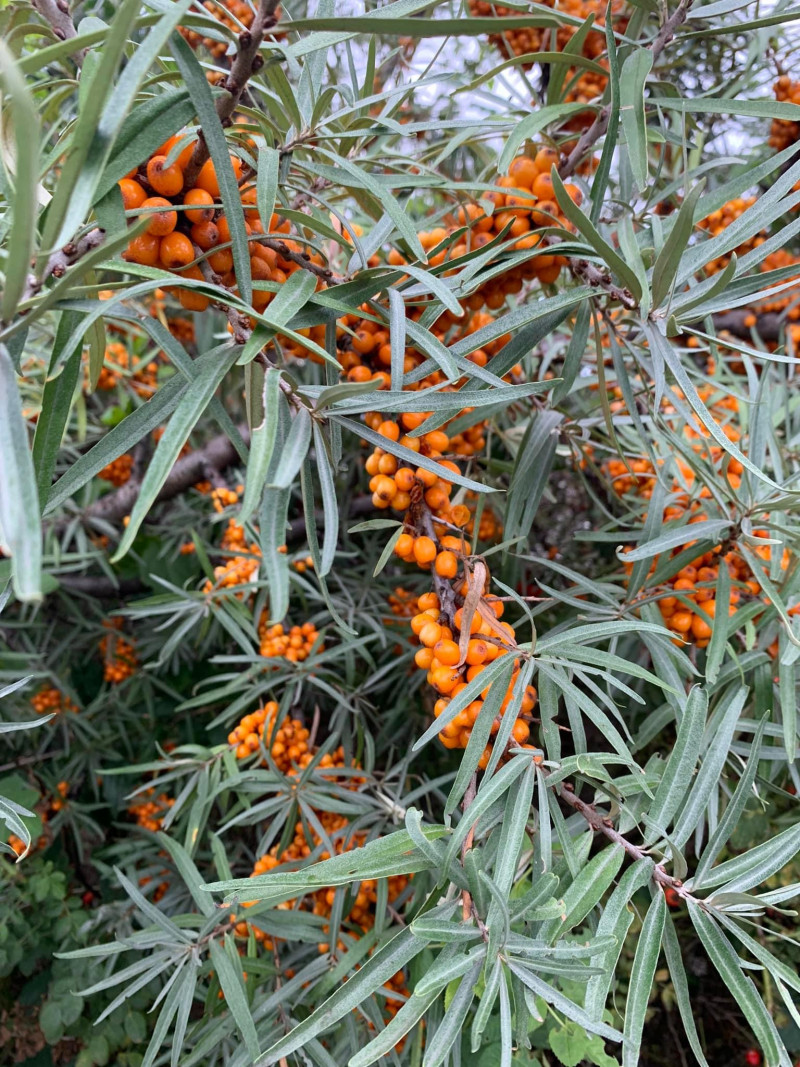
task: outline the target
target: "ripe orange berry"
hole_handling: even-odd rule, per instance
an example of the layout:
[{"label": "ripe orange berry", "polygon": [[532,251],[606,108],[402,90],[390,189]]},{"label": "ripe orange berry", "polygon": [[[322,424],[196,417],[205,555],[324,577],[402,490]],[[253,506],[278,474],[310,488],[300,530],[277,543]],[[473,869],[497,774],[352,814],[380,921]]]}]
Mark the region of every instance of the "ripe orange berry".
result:
[{"label": "ripe orange berry", "polygon": [[692,613],[687,611],[676,611],[673,615],[670,621],[670,629],[680,633],[686,633],[692,628]]},{"label": "ripe orange berry", "polygon": [[442,637],[442,626],[437,622],[432,619],[424,625],[418,635],[421,644],[429,648],[433,648]]},{"label": "ripe orange berry", "polygon": [[431,609],[435,609],[438,611],[440,607],[439,596],[434,592],[428,592],[419,596],[417,602],[421,610],[424,611]]},{"label": "ripe orange berry", "polygon": [[433,654],[440,663],[445,666],[454,666],[459,663],[460,656],[459,647],[452,639],[442,638],[433,647]]},{"label": "ripe orange berry", "polygon": [[434,658],[434,653],[429,647],[421,647],[415,654],[415,663],[420,669],[429,670]]},{"label": "ripe orange berry", "polygon": [[118,186],[122,195],[124,210],[134,210],[142,205],[147,197],[145,190],[139,182],[131,179],[126,178],[118,182]]},{"label": "ripe orange berry", "polygon": [[183,234],[174,232],[161,239],[160,251],[159,255],[162,264],[166,269],[175,270],[186,266],[194,260],[195,254],[192,242]]},{"label": "ripe orange berry", "polygon": [[454,553],[450,551],[446,550],[439,553],[436,557],[434,566],[437,574],[441,577],[451,579],[456,576],[458,569],[458,562]]},{"label": "ripe orange berry", "polygon": [[399,467],[395,472],[394,477],[398,490],[405,492],[410,492],[416,482],[414,471],[408,467]]},{"label": "ripe orange berry", "polygon": [[151,234],[143,233],[131,241],[123,254],[123,258],[129,261],[143,265],[155,266],[159,261],[161,238]]},{"label": "ripe orange berry", "polygon": [[186,210],[185,215],[190,223],[195,224],[212,221],[214,212],[214,199],[205,189],[193,188],[185,192],[184,203],[191,206],[191,210]]},{"label": "ripe orange berry", "polygon": [[226,248],[213,253],[208,258],[208,263],[215,272],[222,275],[233,269],[233,256],[231,250]]},{"label": "ripe orange berry", "polygon": [[514,739],[518,744],[522,744],[526,742],[530,735],[530,728],[526,722],[518,719],[514,724],[512,731],[512,735]]},{"label": "ripe orange berry", "polygon": [[559,161],[559,154],[556,149],[548,147],[543,147],[537,153],[534,160],[537,170],[541,173],[549,174],[553,165],[557,165]]},{"label": "ripe orange berry", "polygon": [[423,564],[432,562],[435,558],[437,553],[435,544],[432,539],[426,536],[422,536],[417,538],[414,545],[414,557],[418,563]]},{"label": "ripe orange berry", "polygon": [[394,550],[397,555],[404,558],[412,556],[414,549],[414,540],[412,536],[408,534],[401,534],[396,543]]},{"label": "ripe orange berry", "polygon": [[177,224],[177,212],[173,209],[170,201],[162,197],[152,197],[144,200],[141,207],[145,209],[159,208],[160,210],[147,214],[148,222],[145,232],[161,237],[165,236],[173,232]]},{"label": "ripe orange berry", "polygon": [[204,251],[213,247],[219,243],[219,232],[217,227],[212,221],[204,221],[193,224],[191,228],[190,234],[192,242]]},{"label": "ripe orange berry", "polygon": [[374,490],[375,494],[383,500],[389,501],[397,494],[397,488],[393,479],[385,475],[378,475],[375,480]]},{"label": "ripe orange berry", "polygon": [[166,157],[162,155],[155,155],[147,162],[147,180],[156,193],[162,196],[169,197],[175,196],[181,192],[184,182],[183,172],[177,163],[169,167],[165,167]]},{"label": "ripe orange berry", "polygon": [[488,653],[488,647],[486,642],[478,639],[472,639],[468,645],[466,659],[466,663],[471,666],[481,664],[487,659]]},{"label": "ripe orange berry", "polygon": [[390,440],[397,441],[400,435],[399,431],[399,427],[397,423],[391,420],[385,420],[378,426],[377,433]]},{"label": "ripe orange berry", "polygon": [[509,169],[509,176],[514,179],[514,185],[520,188],[531,188],[532,184],[538,176],[539,171],[534,160],[524,156],[520,156],[513,161]]}]

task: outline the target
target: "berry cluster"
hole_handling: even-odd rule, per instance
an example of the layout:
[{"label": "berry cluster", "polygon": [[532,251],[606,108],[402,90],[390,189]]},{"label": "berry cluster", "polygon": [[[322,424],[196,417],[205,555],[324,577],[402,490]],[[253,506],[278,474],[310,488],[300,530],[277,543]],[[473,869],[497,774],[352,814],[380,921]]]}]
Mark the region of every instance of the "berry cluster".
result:
[{"label": "berry cluster", "polygon": [[[177,134],[166,141],[144,165],[132,171],[118,183],[126,211],[139,212],[149,220],[145,232],[132,239],[123,255],[129,262],[158,267],[199,282],[205,278],[201,264],[223,285],[233,291],[236,283],[229,225],[224,211],[219,205],[220,190],[214,162],[208,159],[187,185],[186,172],[192,173],[192,159],[197,141],[189,134]],[[240,188],[251,252],[250,265],[253,282],[283,284],[288,276],[301,268],[290,254],[305,255],[304,247],[289,238],[290,223],[273,214],[266,224],[257,214],[255,185],[248,179],[249,170],[237,155],[231,153],[230,162]],[[178,287],[176,293],[183,307],[195,311],[206,310],[210,300],[193,290]],[[254,288],[252,307],[258,312],[263,312],[276,294],[272,289]],[[322,260],[312,252],[306,261],[322,266]],[[296,345],[290,354],[302,356],[307,352]]]},{"label": "berry cluster", "polygon": [[[516,648],[515,631],[510,624],[499,621],[503,613],[503,602],[483,595],[470,621],[465,620],[463,603],[457,607],[451,620],[443,611],[439,596],[431,591],[419,597],[420,612],[411,619],[411,629],[421,646],[414,657],[416,665],[427,672],[427,681],[440,695],[434,706],[434,713],[437,717],[444,713],[451,699],[458,696],[488,665],[499,657],[513,654]],[[438,734],[446,748],[466,748],[489,690],[488,686],[478,698],[457,714]],[[529,685],[522,697],[519,713],[512,728],[510,744],[534,747],[527,744],[530,733],[529,718],[538,698],[535,688]],[[503,716],[514,698],[514,690],[521,662],[516,658],[508,688],[491,728],[492,737],[499,730]],[[491,740],[480,758],[479,766],[484,769],[492,755]],[[456,587],[456,602],[464,599],[469,587],[466,580]],[[469,638],[462,650],[462,634],[468,625]]]},{"label": "berry cluster", "polygon": [[[777,151],[781,151],[800,140],[800,123],[791,120],[779,119],[772,119],[768,145]],[[793,81],[788,75],[781,75],[774,84],[774,94],[777,101],[781,102],[800,103],[800,82]]]},{"label": "berry cluster", "polygon": [[[658,603],[665,625],[676,634],[675,643],[690,641],[699,648],[707,647],[713,634],[717,610],[716,591],[720,568],[727,567],[731,580],[728,615],[733,617],[741,600],[757,598],[763,594],[761,584],[748,562],[736,547],[718,545],[687,563],[663,584]],[[709,519],[701,501],[711,498],[711,490],[705,485],[696,486],[696,474],[685,460],[675,457],[678,475],[673,480],[668,503],[663,512],[663,522],[681,522],[692,525]],[[634,495],[646,500],[651,499],[659,475],[648,459],[629,460],[611,459],[602,466],[615,492],[621,495]],[[682,432],[698,456],[710,462],[720,480],[725,479],[733,490],[740,488],[743,467],[739,461],[731,457],[718,445],[709,443],[705,434],[687,425]],[[717,419],[738,411],[738,403],[734,397],[722,397],[709,404]],[[772,546],[767,544],[755,548],[754,553],[768,564],[772,558]],[[728,422],[721,427],[730,440],[739,440],[739,431]],[[790,553],[783,549],[780,568],[785,571],[789,567]],[[769,531],[762,529],[753,532],[756,537],[769,538]],[[711,389],[706,389],[703,396],[707,403],[711,401]],[[631,572],[633,563],[624,562],[625,571]],[[651,574],[655,569],[655,560],[651,567]]]},{"label": "berry cluster", "polygon": [[128,813],[136,822],[139,827],[155,833],[159,831],[168,812],[175,802],[173,798],[164,793],[156,794],[155,787],[150,787],[141,795],[141,799],[134,800],[128,807]]},{"label": "berry cluster", "polygon": [[122,486],[129,481],[132,474],[134,461],[133,456],[129,453],[124,453],[108,464],[103,469],[99,471],[97,476],[101,479],[107,481],[116,487]]},{"label": "berry cluster", "polygon": [[268,748],[271,758],[283,774],[290,774],[307,766],[312,757],[308,747],[309,732],[299,720],[286,716],[275,730],[279,704],[272,701],[244,717],[228,736],[228,743],[236,746],[235,754],[239,760],[248,758],[264,746]]},{"label": "berry cluster", "polygon": [[[318,641],[320,635],[313,623],[309,622],[286,629],[282,623],[268,625],[265,617],[259,626],[260,648],[261,655],[268,658],[282,657],[292,662],[302,662],[307,658]],[[318,645],[317,651],[321,651],[323,646]]]},{"label": "berry cluster", "polygon": [[137,670],[139,663],[134,643],[125,639],[119,632],[122,625],[122,620],[118,618],[112,618],[103,622],[110,632],[102,637],[99,643],[99,652],[103,661],[104,675],[104,680],[112,684],[119,684],[133,675]]},{"label": "berry cluster", "polygon": [[139,357],[129,351],[125,345],[119,342],[112,342],[105,347],[104,362],[97,383],[97,389],[101,391],[111,391],[123,382],[128,383],[137,395],[146,399],[152,396],[157,388],[158,360],[147,357]]},{"label": "berry cluster", "polygon": [[78,707],[70,698],[54,687],[45,687],[31,697],[31,706],[38,715],[69,713],[78,713]]}]

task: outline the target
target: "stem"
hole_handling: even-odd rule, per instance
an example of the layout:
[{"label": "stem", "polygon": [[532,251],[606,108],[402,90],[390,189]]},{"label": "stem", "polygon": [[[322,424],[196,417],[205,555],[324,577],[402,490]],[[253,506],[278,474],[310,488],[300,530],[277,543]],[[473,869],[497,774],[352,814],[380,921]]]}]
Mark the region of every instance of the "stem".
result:
[{"label": "stem", "polygon": [[[70,40],[78,35],[66,0],[32,0],[32,5],[44,20],[49,23],[56,37],[60,40]],[[72,55],[76,65],[80,68],[86,53],[86,49],[77,49]]]},{"label": "stem", "polygon": [[[223,126],[229,125],[250,78],[264,63],[259,51],[267,33],[277,22],[275,14],[280,0],[261,0],[256,16],[250,28],[239,35],[237,52],[224,85],[226,93],[218,99],[216,106],[217,114]],[[204,163],[209,159],[210,154],[204,133],[200,130],[197,143],[185,174],[185,186],[189,188],[194,185],[195,180]]]}]

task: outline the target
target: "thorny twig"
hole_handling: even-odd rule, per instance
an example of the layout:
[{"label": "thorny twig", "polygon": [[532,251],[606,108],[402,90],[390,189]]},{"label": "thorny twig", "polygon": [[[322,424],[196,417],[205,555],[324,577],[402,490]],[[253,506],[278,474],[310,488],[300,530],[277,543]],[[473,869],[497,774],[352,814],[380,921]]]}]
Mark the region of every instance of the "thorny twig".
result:
[{"label": "thorny twig", "polygon": [[33,274],[29,275],[26,287],[21,302],[23,303],[38,293],[46,279],[52,276],[58,279],[63,277],[67,269],[90,252],[101,245],[105,239],[106,233],[104,229],[97,227],[90,230],[77,241],[70,241],[50,256],[45,265],[41,277],[37,277]]},{"label": "thorny twig", "polygon": [[[600,833],[619,846],[634,860],[639,860],[649,858],[647,851],[631,842],[616,829],[611,818],[601,813],[593,805],[581,800],[577,795],[572,784],[564,781],[559,791],[560,798],[569,806],[582,815],[593,831]],[[668,874],[661,863],[655,863],[651,876],[655,882],[665,888],[672,888],[683,898],[692,896],[685,888],[682,880]]]},{"label": "thorny twig", "polygon": [[[276,12],[280,0],[261,0],[257,13],[249,29],[239,35],[237,52],[228,75],[224,83],[225,94],[218,99],[216,106],[217,114],[223,126],[230,125],[233,115],[250,78],[262,67],[264,61],[259,51],[267,33],[277,23]],[[191,187],[204,163],[211,157],[204,133],[200,130],[193,154],[185,172],[185,187]]]}]

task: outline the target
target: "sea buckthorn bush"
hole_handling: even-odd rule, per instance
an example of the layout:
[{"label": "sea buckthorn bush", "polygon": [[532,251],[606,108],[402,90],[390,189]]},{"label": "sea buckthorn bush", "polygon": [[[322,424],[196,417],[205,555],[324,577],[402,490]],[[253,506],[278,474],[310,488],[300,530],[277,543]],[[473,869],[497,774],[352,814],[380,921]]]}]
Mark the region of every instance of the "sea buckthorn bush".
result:
[{"label": "sea buckthorn bush", "polygon": [[0,1066],[169,1067],[537,1067],[800,1064],[798,740],[800,412],[797,368],[800,343],[800,91],[791,67],[798,35],[791,7],[737,4],[376,0],[372,2],[6,0],[0,11]]}]

